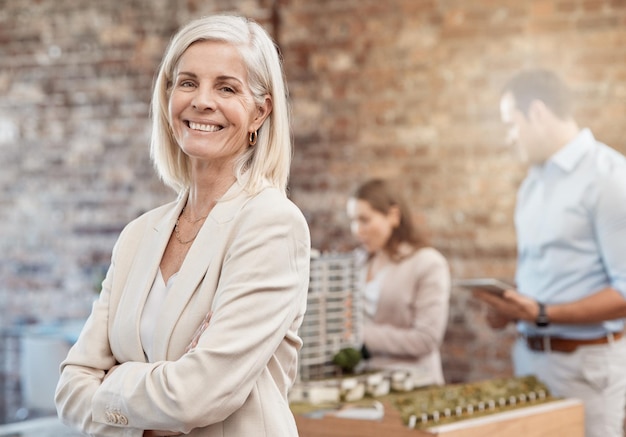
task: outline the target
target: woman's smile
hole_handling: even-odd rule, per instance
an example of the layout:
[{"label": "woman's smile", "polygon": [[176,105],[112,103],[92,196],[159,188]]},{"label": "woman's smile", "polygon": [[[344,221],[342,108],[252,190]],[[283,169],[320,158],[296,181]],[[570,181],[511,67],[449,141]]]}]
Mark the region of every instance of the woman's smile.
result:
[{"label": "woman's smile", "polygon": [[219,131],[223,129],[223,126],[214,124],[206,124],[199,122],[188,121],[187,125],[191,129],[196,131],[209,132],[215,132]]}]

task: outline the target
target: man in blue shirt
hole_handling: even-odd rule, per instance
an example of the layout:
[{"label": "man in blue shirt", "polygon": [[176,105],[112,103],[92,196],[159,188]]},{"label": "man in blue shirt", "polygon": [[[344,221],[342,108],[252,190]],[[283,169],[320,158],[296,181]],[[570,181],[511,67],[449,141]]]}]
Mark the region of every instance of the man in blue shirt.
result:
[{"label": "man in blue shirt", "polygon": [[534,374],[549,387],[553,395],[581,399],[585,407],[586,437],[622,437],[626,395],[626,341],[622,336],[626,314],[626,158],[608,146],[597,141],[589,129],[581,129],[572,116],[568,89],[553,72],[545,70],[528,70],[517,74],[505,85],[500,107],[502,119],[508,130],[508,140],[529,165],[529,171],[518,192],[515,219],[518,247],[516,282],[518,290],[507,290],[501,298],[478,290],[475,295],[489,304],[488,321],[493,328],[502,328],[512,321],[517,322],[519,337],[512,352],[516,375]]}]

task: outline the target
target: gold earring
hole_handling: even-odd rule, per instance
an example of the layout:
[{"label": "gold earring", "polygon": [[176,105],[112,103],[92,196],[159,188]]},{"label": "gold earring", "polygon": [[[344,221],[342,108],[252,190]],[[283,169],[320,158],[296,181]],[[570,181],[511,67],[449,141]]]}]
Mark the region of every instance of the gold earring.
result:
[{"label": "gold earring", "polygon": [[254,131],[249,133],[249,145],[252,146],[256,145],[258,134],[257,136],[257,131]]}]

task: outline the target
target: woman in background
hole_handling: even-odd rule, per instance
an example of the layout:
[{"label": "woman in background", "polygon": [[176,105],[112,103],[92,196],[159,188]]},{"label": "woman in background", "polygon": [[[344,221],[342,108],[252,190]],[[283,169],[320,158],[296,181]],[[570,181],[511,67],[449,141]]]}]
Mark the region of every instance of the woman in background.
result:
[{"label": "woman in background", "polygon": [[442,385],[444,380],[439,349],[445,334],[448,317],[450,289],[450,275],[447,261],[436,249],[429,247],[416,230],[406,203],[386,181],[374,179],[362,184],[347,201],[347,212],[351,222],[351,230],[361,243],[366,252],[362,265],[364,309],[364,346],[370,356],[369,367],[377,369],[398,369],[411,371],[416,385]]},{"label": "woman in background", "polygon": [[63,422],[94,436],[156,437],[185,435],[199,437],[294,437],[298,434],[286,395],[296,376],[298,351],[303,341],[296,335],[305,311],[309,276],[310,248],[309,231],[302,213],[285,195],[292,151],[287,102],[287,90],[277,48],[267,33],[258,24],[237,16],[213,16],[193,21],[181,29],[170,42],[156,79],[152,104],[152,157],[161,180],[178,192],[178,199],[142,215],[123,230],[113,250],[112,262],[90,316],[78,340],[62,364],[56,395],[57,411]]}]

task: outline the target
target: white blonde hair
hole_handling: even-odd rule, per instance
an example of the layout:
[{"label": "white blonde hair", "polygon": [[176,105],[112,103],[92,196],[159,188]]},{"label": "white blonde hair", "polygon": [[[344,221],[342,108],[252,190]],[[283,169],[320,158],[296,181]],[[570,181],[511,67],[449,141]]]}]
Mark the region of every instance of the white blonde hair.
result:
[{"label": "white blonde hair", "polygon": [[262,105],[267,94],[272,98],[272,109],[270,114],[259,129],[256,145],[247,149],[236,163],[235,174],[239,181],[244,172],[250,174],[244,187],[249,193],[254,194],[268,184],[285,192],[288,181],[292,150],[288,97],[288,92],[278,48],[266,31],[258,24],[244,17],[227,15],[215,15],[197,19],[182,27],[171,40],[163,58],[154,85],[151,105],[152,131],[150,154],[158,174],[164,183],[180,193],[188,188],[191,182],[189,157],[183,153],[173,135],[168,107],[175,70],[181,57],[188,47],[197,41],[216,41],[230,43],[238,50],[247,69],[250,89],[257,105]]}]

